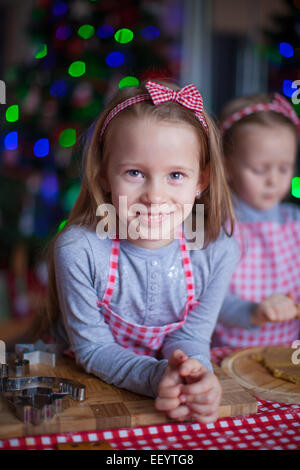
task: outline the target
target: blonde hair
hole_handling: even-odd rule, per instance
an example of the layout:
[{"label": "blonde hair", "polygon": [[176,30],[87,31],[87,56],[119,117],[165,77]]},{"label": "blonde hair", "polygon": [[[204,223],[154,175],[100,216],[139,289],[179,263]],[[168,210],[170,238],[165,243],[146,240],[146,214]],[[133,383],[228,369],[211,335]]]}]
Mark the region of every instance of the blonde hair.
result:
[{"label": "blonde hair", "polygon": [[[72,225],[85,226],[96,229],[97,222],[96,209],[101,203],[111,203],[110,196],[100,187],[100,177],[104,175],[109,157],[109,144],[115,127],[119,119],[142,118],[148,115],[159,121],[178,122],[186,122],[196,130],[200,144],[200,171],[210,162],[210,182],[201,196],[200,203],[204,204],[205,226],[206,243],[216,240],[222,227],[228,236],[231,236],[233,231],[234,217],[229,191],[226,181],[222,162],[221,145],[218,129],[207,113],[202,111],[208,127],[208,133],[206,132],[198,118],[191,111],[175,102],[167,102],[155,107],[151,100],[137,103],[123,110],[110,121],[101,141],[99,137],[102,126],[107,116],[114,107],[128,98],[146,93],[145,82],[139,87],[132,87],[119,90],[98,118],[91,129],[91,137],[86,141],[82,162],[83,166],[81,191],[70,213],[66,224],[63,229],[54,236],[48,248],[48,287],[45,305],[36,329],[34,336],[38,337],[44,331],[57,319],[60,310],[56,285],[54,258],[54,252],[55,244],[60,235]],[[176,91],[181,88],[171,83],[158,80],[156,81]]]},{"label": "blonde hair", "polygon": [[[269,127],[277,125],[289,127],[294,134],[297,142],[298,142],[298,131],[296,126],[293,121],[283,114],[270,110],[264,110],[250,114],[249,114],[234,122],[228,129],[224,130],[222,137],[222,148],[225,159],[229,159],[234,152],[236,144],[238,141],[241,129],[243,129],[246,124],[254,124]],[[255,94],[236,98],[228,102],[221,111],[219,123],[221,129],[226,120],[235,113],[249,106],[274,102],[275,93],[270,93],[268,94]]]}]

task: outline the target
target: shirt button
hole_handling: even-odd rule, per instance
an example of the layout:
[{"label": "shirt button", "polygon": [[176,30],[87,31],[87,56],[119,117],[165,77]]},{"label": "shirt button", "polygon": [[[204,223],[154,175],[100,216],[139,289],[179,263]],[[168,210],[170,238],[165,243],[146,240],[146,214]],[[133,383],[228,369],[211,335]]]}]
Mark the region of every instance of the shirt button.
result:
[{"label": "shirt button", "polygon": [[156,279],[158,277],[158,273],[157,272],[153,272],[151,275],[152,280],[153,279]]},{"label": "shirt button", "polygon": [[153,291],[157,291],[158,289],[158,284],[152,284],[151,287],[152,292]]},{"label": "shirt button", "polygon": [[158,263],[158,261],[156,260],[152,260],[151,263],[152,266],[156,266]]},{"label": "shirt button", "polygon": [[150,300],[151,303],[154,303],[156,301],[156,297],[152,296],[151,296],[149,300]]},{"label": "shirt button", "polygon": [[150,305],[149,308],[150,311],[153,311],[155,307],[154,305]]}]

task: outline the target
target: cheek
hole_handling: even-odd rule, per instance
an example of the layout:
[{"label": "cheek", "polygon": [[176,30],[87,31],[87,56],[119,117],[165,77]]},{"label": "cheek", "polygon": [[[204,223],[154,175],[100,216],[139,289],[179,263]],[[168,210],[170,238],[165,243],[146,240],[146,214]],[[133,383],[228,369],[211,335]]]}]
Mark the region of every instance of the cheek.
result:
[{"label": "cheek", "polygon": [[283,177],[283,181],[282,185],[284,189],[285,192],[289,191],[291,188],[291,182],[293,177],[293,173],[292,173],[288,175],[286,175]]},{"label": "cheek", "polygon": [[123,196],[127,196],[131,194],[133,190],[132,185],[130,185],[122,178],[117,176],[113,176],[111,180],[111,191],[113,196],[116,197]]},{"label": "cheek", "polygon": [[257,190],[262,187],[261,186],[261,181],[255,175],[244,172],[241,171],[235,178],[236,179],[232,182],[233,188],[234,186],[235,191],[242,195],[247,195],[245,194],[251,195],[256,194]]},{"label": "cheek", "polygon": [[247,174],[246,174],[242,171],[241,171],[235,170],[237,171],[233,171],[230,176],[230,182],[235,188],[239,187],[243,187],[246,183],[247,184],[248,179]]}]

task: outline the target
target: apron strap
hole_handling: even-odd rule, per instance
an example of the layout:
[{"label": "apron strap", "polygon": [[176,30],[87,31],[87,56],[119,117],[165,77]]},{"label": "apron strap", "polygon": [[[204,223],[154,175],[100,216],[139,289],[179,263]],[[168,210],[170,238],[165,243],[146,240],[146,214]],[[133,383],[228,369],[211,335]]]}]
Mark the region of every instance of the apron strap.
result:
[{"label": "apron strap", "polygon": [[189,254],[189,249],[188,251],[187,246],[182,229],[180,226],[179,231],[179,240],[182,257],[183,266],[185,275],[188,300],[189,301],[190,301],[194,300],[195,296],[195,287],[192,266]]},{"label": "apron strap", "polygon": [[112,241],[112,246],[110,256],[109,272],[107,284],[105,292],[103,297],[102,302],[108,305],[110,304],[111,298],[112,297],[114,288],[117,271],[119,252],[119,238],[117,238]]}]

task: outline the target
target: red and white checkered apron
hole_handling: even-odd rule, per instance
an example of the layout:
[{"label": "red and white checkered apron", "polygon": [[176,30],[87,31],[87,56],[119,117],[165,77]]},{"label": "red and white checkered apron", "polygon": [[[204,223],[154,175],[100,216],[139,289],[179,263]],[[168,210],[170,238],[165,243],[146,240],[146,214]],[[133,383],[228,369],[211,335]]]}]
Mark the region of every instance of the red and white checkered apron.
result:
[{"label": "red and white checkered apron", "polygon": [[[230,292],[240,298],[258,303],[273,293],[293,294],[295,303],[300,303],[300,236],[299,223],[289,220],[287,218],[284,225],[274,222],[240,223],[236,225],[235,236],[243,254],[241,260],[234,273],[230,286]],[[300,320],[296,319],[290,321],[278,322],[267,322],[254,332],[243,328],[233,327],[228,327],[220,323],[216,325],[213,341],[214,346],[248,347],[264,345],[291,344],[294,340],[299,339],[300,325]]]},{"label": "red and white checkered apron", "polygon": [[195,300],[194,281],[191,262],[181,228],[179,234],[179,239],[188,297],[182,320],[161,326],[148,326],[135,324],[123,319],[111,309],[109,305],[112,297],[117,273],[119,250],[119,239],[117,238],[113,241],[110,258],[110,267],[107,285],[102,301],[98,301],[96,305],[100,306],[106,322],[109,326],[117,343],[126,348],[128,348],[139,355],[155,356],[161,347],[166,335],[174,331],[182,326],[186,320],[188,313],[194,306],[200,303]]}]

